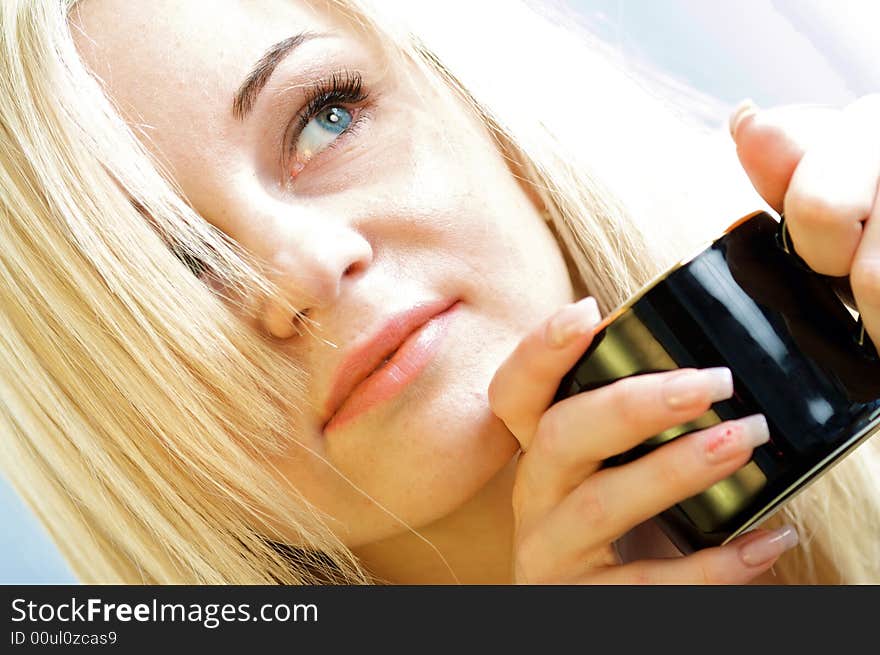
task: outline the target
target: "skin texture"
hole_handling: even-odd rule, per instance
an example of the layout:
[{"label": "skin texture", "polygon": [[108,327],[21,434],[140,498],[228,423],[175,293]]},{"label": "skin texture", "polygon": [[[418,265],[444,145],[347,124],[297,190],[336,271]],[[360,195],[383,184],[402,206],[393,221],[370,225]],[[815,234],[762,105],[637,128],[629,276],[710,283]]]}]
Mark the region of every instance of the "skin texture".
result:
[{"label": "skin texture", "polygon": [[[710,403],[708,385],[690,409],[672,411],[661,402],[664,374],[579,395],[547,411],[558,381],[588,345],[595,316],[588,301],[567,305],[587,292],[572,281],[563,256],[534,199],[516,178],[484,128],[457,104],[385,65],[379,47],[336,16],[290,1],[176,3],[156,0],[147,6],[115,0],[84,0],[71,20],[81,29],[76,41],[85,61],[102,79],[128,121],[142,129],[148,146],[168,167],[197,211],[272,268],[291,300],[321,326],[319,338],[297,334],[275,304],[265,301],[256,328],[268,333],[285,356],[297,358],[310,373],[309,407],[293,426],[317,458],[296,451],[277,461],[281,472],[334,521],[330,524],[378,577],[397,582],[748,582],[767,572],[791,540],[761,531],[691,557],[620,564],[610,542],[669,505],[724,477],[748,460],[752,447],[742,443],[719,462],[704,457],[711,434],[698,432],[618,470],[596,471],[602,458],[625,450],[659,430],[703,413]],[[869,156],[855,159],[804,145],[823,129],[800,107],[763,122],[751,114],[734,129],[740,159],[759,192],[777,209],[785,202],[794,242],[809,264],[846,272],[857,266],[852,282],[870,333],[877,334],[877,295],[871,245],[857,246],[854,234],[873,209],[878,173]],[[459,299],[462,305],[436,358],[404,393],[327,436],[321,433],[321,411],[332,375],[350,346],[395,313],[437,298]],[[305,105],[302,86],[342,68],[360,71],[368,99],[348,107],[358,126],[299,167],[282,149],[281,137]],[[309,42],[279,65],[244,122],[231,115],[232,97],[251,67],[271,45],[303,30],[337,35]],[[861,185],[819,185],[810,170],[824,162],[853,168]],[[552,346],[546,338],[557,309],[580,322],[567,345]],[[833,232],[844,256],[824,264],[808,243]],[[633,548],[631,558],[674,554],[648,529],[647,546]],[[801,201],[807,188],[819,190],[825,221],[811,220]],[[744,557],[745,546],[761,541],[763,558]],[[418,538],[371,499],[420,531]]]}]

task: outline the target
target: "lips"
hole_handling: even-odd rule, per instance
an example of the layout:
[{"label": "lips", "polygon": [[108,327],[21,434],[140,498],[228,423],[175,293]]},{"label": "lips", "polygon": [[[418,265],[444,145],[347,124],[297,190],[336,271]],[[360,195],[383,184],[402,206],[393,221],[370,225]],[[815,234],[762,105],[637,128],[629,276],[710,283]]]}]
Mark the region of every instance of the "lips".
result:
[{"label": "lips", "polygon": [[[441,320],[431,321],[457,304],[457,299],[443,299],[419,304],[389,318],[377,332],[363,342],[354,345],[335,372],[325,406],[324,431],[335,428],[343,422],[339,414],[345,414],[346,421],[375,404],[393,395],[422,369],[442,336],[446,322]],[[382,378],[383,371],[397,375]],[[398,349],[406,352],[397,353]]]}]

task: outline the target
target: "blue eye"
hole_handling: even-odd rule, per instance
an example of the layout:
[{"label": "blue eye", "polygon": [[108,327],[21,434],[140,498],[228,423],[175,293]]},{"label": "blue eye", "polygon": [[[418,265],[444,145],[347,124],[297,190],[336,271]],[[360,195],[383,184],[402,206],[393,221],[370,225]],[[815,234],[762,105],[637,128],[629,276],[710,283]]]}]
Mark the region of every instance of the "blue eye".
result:
[{"label": "blue eye", "polygon": [[309,99],[298,120],[299,130],[289,147],[290,161],[287,167],[290,177],[296,177],[311,159],[324,150],[330,148],[341,135],[355,126],[357,110],[351,111],[341,105],[363,103],[369,95],[363,90],[360,74],[346,71],[334,75],[327,81],[318,82],[308,95]]},{"label": "blue eye", "polygon": [[343,107],[329,107],[321,110],[315,117],[310,119],[299,135],[293,149],[293,167],[299,166],[299,171],[313,157],[328,147],[348,128],[352,121],[352,114]]},{"label": "blue eye", "polygon": [[339,107],[330,107],[327,111],[319,113],[316,119],[321,126],[338,134],[348,127],[351,121],[351,114],[346,109]]}]

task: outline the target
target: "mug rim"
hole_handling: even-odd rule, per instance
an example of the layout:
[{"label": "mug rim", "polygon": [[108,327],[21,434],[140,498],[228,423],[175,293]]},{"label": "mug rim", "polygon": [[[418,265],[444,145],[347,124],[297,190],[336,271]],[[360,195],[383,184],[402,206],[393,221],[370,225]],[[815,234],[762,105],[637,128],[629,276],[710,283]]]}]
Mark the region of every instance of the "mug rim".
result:
[{"label": "mug rim", "polygon": [[680,259],[663,270],[644,283],[639,289],[626,300],[611,311],[594,327],[594,334],[598,334],[628,310],[666,278],[681,268],[685,267],[708,250],[721,239],[743,224],[761,214],[767,215],[778,223],[781,222],[765,210],[756,210],[739,218],[722,231],[719,235],[701,243],[693,249],[692,253]]}]

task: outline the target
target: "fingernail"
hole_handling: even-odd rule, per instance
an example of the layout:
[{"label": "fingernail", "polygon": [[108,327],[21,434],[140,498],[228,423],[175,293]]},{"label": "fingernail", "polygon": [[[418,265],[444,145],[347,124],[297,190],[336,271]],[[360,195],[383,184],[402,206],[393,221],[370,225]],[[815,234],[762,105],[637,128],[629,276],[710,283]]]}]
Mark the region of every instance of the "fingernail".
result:
[{"label": "fingernail", "polygon": [[796,530],[789,525],[762,536],[741,546],[739,550],[739,556],[744,563],[749,566],[761,566],[774,559],[786,551],[797,545],[799,540]]},{"label": "fingernail", "polygon": [[545,334],[545,340],[550,347],[559,349],[568,345],[578,338],[590,332],[601,319],[597,303],[594,297],[590,296],[566,306],[560,310],[548,324]]},{"label": "fingernail", "polygon": [[731,115],[729,121],[729,126],[731,137],[735,138],[737,129],[742,120],[748,116],[755,114],[759,109],[757,105],[749,97],[740,103],[734,110]]},{"label": "fingernail", "polygon": [[708,397],[709,402],[716,402],[731,397],[733,393],[733,384],[732,375],[728,367],[715,367],[685,372],[663,383],[663,394],[668,407],[674,410],[683,410],[704,403]]},{"label": "fingernail", "polygon": [[732,421],[728,421],[708,430],[705,434],[704,441],[704,451],[707,459],[710,464],[720,463],[740,454],[744,451],[754,448],[769,441],[769,428],[765,417],[761,414],[756,414]]}]

